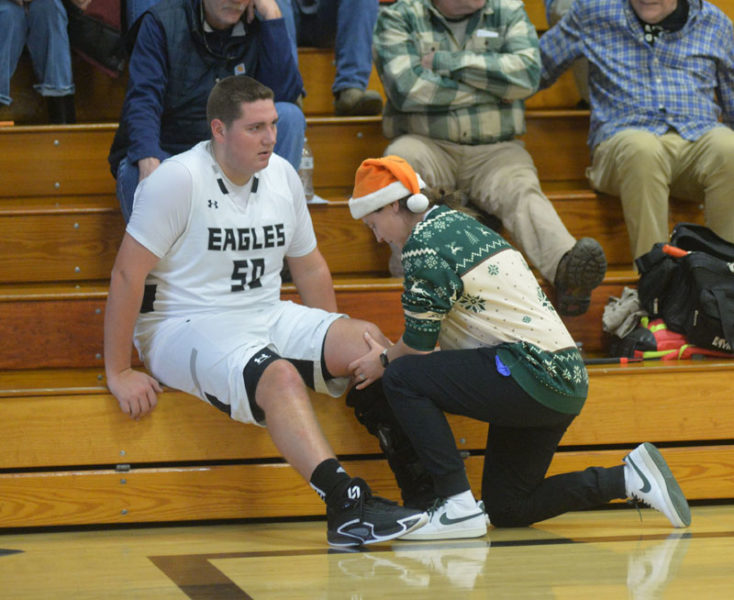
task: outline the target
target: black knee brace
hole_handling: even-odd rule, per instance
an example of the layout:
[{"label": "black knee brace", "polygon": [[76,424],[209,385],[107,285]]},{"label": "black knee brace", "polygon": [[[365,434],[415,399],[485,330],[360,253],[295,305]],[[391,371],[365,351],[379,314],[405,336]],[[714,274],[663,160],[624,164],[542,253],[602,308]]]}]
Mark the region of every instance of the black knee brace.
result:
[{"label": "black knee brace", "polygon": [[435,498],[432,479],[424,467],[398,420],[394,415],[384,394],[381,381],[377,381],[361,391],[354,387],[348,392],[346,400],[348,406],[354,408],[356,418],[370,433],[376,437],[400,488],[403,501],[406,507],[425,509],[429,507]]}]

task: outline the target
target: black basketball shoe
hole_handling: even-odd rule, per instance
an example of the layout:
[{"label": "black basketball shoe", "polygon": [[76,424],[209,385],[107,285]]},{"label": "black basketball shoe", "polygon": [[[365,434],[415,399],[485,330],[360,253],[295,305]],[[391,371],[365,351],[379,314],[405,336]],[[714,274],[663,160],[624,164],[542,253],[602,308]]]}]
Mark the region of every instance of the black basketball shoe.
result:
[{"label": "black basketball shoe", "polygon": [[377,496],[373,496],[369,486],[360,478],[352,478],[345,492],[344,497],[338,505],[327,507],[327,540],[330,545],[342,547],[355,546],[391,540],[410,532],[424,525],[428,519],[427,514],[419,510],[402,507],[396,503]]}]

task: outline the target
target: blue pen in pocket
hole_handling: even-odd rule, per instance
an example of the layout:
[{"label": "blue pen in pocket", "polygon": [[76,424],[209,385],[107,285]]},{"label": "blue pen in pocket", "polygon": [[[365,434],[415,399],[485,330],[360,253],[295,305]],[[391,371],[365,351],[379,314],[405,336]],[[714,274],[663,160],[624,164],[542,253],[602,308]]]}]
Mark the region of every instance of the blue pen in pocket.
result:
[{"label": "blue pen in pocket", "polygon": [[495,362],[498,373],[504,376],[510,376],[510,369],[502,361],[499,356],[500,355],[495,355]]}]

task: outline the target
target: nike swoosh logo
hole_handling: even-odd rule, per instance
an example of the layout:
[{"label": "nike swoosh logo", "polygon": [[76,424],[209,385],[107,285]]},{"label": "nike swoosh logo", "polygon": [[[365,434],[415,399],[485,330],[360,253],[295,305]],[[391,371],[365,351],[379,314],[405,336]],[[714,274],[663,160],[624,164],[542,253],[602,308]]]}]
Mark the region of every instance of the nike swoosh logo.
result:
[{"label": "nike swoosh logo", "polygon": [[643,483],[642,487],[640,488],[640,492],[645,493],[649,492],[651,489],[651,485],[649,481],[641,470],[637,466],[633,460],[630,457],[628,460],[630,464],[641,479]]},{"label": "nike swoosh logo", "polygon": [[474,514],[458,518],[451,518],[444,512],[439,518],[439,522],[443,525],[449,526],[455,524],[471,519],[475,518],[483,514],[482,511]]}]

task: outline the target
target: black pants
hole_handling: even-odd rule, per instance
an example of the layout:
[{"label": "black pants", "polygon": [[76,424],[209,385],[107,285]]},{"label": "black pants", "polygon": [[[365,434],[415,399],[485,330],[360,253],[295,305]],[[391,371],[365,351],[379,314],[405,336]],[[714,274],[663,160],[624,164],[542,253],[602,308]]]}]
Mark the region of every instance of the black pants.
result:
[{"label": "black pants", "polygon": [[391,406],[434,481],[437,495],[444,497],[470,489],[462,459],[457,449],[453,434],[444,413],[459,414],[490,423],[487,441],[482,483],[482,498],[491,521],[494,526],[525,526],[569,511],[595,507],[626,496],[622,465],[611,468],[592,467],[585,470],[546,478],[546,473],[561,438],[575,417],[549,409],[533,399],[509,376],[501,375],[496,368],[494,348],[481,348],[470,350],[442,351],[429,354],[403,356],[391,362],[383,377],[383,386]]}]

